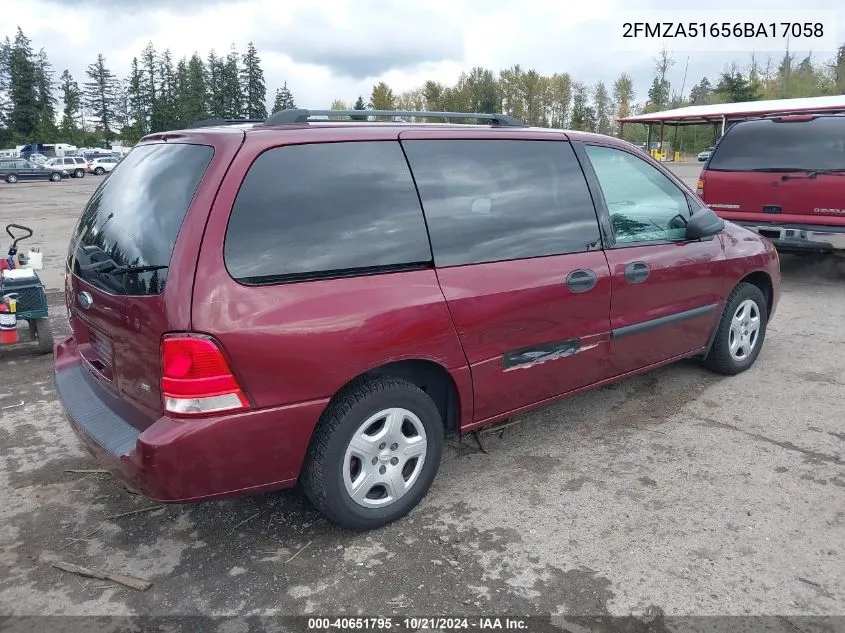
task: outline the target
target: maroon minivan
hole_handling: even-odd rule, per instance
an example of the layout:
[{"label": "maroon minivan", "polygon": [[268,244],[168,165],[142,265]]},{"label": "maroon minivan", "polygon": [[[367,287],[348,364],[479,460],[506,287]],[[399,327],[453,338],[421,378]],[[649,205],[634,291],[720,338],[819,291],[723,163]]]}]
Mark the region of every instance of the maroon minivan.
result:
[{"label": "maroon minivan", "polygon": [[[90,450],[123,482],[159,502],[187,502],[289,487],[300,481],[314,506],[337,523],[357,530],[377,527],[403,516],[423,498],[438,472],[445,431],[464,433],[576,393],[687,357],[699,357],[716,372],[735,375],[755,363],[779,297],[780,275],[777,255],[766,239],[715,216],[681,181],[629,143],[596,134],[530,128],[506,115],[464,114],[484,125],[314,120],[329,116],[362,117],[362,112],[291,110],[257,123],[205,122],[191,129],[152,134],[142,140],[92,195],[74,232],[67,256],[66,299],[73,334],[55,348],[55,383],[73,427]],[[377,113],[383,117],[427,117],[432,113]]]}]

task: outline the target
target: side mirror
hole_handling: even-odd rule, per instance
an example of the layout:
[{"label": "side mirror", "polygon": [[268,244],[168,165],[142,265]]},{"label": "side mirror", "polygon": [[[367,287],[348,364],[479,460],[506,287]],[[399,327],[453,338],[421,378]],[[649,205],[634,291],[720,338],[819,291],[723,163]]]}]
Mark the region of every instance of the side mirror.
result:
[{"label": "side mirror", "polygon": [[722,232],[725,228],[725,224],[724,220],[720,218],[709,208],[704,207],[699,209],[692,215],[687,223],[685,237],[690,240],[697,240],[712,237]]}]

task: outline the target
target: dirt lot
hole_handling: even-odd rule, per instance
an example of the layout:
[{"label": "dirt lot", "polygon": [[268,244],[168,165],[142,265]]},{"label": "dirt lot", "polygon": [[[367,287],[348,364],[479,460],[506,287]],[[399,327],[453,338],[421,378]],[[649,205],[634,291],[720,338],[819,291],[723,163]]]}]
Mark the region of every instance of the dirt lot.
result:
[{"label": "dirt lot", "polygon": [[[2,353],[0,395],[0,614],[146,614],[509,613],[624,614],[628,613],[713,614],[845,615],[845,430],[842,423],[845,281],[828,262],[784,259],[783,299],[755,368],[731,380],[711,375],[689,361],[530,414],[502,437],[488,437],[486,455],[470,439],[450,441],[439,477],[425,501],[407,519],[370,534],[343,533],[318,516],[297,491],[119,515],[153,505],[129,493],[107,474],[70,471],[98,468],[69,431],[53,392],[50,357],[34,357],[22,349]],[[50,287],[59,287],[68,234],[98,179],[88,176],[82,181],[10,186],[0,184],[0,220],[33,224],[48,267],[44,275]],[[55,559],[137,575],[154,583],[145,593],[106,582],[84,579],[50,567]],[[67,328],[61,304],[52,311],[57,334]],[[684,179],[696,179],[697,165],[677,166]]]}]

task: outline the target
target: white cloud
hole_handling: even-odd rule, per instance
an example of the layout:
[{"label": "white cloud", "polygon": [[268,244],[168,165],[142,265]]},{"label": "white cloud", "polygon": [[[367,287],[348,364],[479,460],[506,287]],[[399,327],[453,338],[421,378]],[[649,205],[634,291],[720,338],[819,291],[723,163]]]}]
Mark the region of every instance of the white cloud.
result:
[{"label": "white cloud", "polygon": [[[449,0],[443,3],[417,0],[325,0],[312,6],[271,0],[91,0],[4,0],[0,36],[12,36],[18,24],[38,48],[44,47],[58,74],[67,67],[81,84],[86,67],[102,51],[111,69],[120,76],[126,76],[132,58],[151,40],[159,51],[168,47],[176,58],[198,51],[204,58],[210,49],[225,53],[234,43],[242,53],[248,41],[256,42],[265,72],[269,102],[275,89],[286,80],[300,107],[327,107],[335,97],[351,102],[360,94],[367,100],[373,84],[384,79],[397,91],[421,85],[426,78],[452,83],[462,71],[477,65],[497,70],[517,64],[544,73],[569,72],[574,78],[592,84],[601,79],[609,83],[622,71],[634,76],[638,96],[645,96],[653,70],[652,54],[615,52],[608,42],[621,28],[618,16],[622,9],[642,9],[645,20],[649,9],[672,9],[673,0],[589,0],[585,1],[537,0],[521,3],[511,0]],[[690,56],[687,89],[705,73],[713,77],[730,60],[748,61],[748,53],[715,52]],[[815,0],[813,9],[839,9],[838,42],[845,42],[845,13],[838,6],[842,0]],[[782,9],[794,9],[793,0],[747,0],[743,9]],[[681,84],[687,55],[679,55],[670,79],[677,85]],[[731,0],[710,0],[707,9],[731,9]]]}]

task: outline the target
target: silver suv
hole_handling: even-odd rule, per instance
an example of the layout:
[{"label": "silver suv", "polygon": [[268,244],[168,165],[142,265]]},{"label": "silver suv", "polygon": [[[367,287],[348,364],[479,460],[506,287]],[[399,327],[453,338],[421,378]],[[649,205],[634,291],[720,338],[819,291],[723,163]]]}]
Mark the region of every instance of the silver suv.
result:
[{"label": "silver suv", "polygon": [[84,158],[79,156],[57,157],[49,159],[44,165],[55,170],[65,171],[69,173],[72,178],[83,178],[86,172],[87,164]]}]

